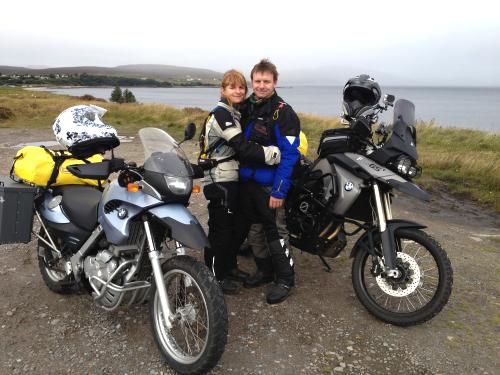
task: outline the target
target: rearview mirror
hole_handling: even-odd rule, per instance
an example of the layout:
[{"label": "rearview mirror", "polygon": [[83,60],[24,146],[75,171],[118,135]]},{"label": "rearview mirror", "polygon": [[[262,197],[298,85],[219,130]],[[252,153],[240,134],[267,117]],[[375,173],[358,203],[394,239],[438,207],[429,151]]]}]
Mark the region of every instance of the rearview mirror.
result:
[{"label": "rearview mirror", "polygon": [[184,141],[187,140],[189,140],[193,138],[196,132],[196,126],[194,123],[190,123],[186,126],[184,134]]},{"label": "rearview mirror", "polygon": [[395,100],[395,96],[390,94],[386,94],[385,96],[384,94],[384,101],[383,99],[384,104],[391,106],[393,106]]}]

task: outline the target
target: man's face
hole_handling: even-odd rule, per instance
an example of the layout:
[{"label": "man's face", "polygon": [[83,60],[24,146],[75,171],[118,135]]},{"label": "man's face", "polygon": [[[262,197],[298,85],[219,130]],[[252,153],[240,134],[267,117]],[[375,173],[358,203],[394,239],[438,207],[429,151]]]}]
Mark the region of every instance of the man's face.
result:
[{"label": "man's face", "polygon": [[269,72],[254,72],[252,80],[252,85],[253,91],[258,99],[262,99],[268,97],[274,92],[277,81],[274,81],[273,73]]}]

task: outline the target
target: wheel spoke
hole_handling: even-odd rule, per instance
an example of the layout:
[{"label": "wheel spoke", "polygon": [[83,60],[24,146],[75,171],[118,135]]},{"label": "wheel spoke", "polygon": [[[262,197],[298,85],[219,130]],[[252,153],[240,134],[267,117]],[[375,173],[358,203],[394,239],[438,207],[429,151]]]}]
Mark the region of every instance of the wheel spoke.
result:
[{"label": "wheel spoke", "polygon": [[423,270],[422,271],[422,272],[424,275],[428,272],[435,270],[436,270],[436,267],[434,267],[429,269]]},{"label": "wheel spoke", "polygon": [[433,294],[436,292],[431,290],[430,290],[423,287],[419,287],[421,288],[419,289],[427,292]]},{"label": "wheel spoke", "polygon": [[414,259],[418,259],[417,256],[420,251],[420,249],[422,248],[418,247],[416,252],[413,256]]},{"label": "wheel spoke", "polygon": [[196,346],[198,351],[202,350],[201,349],[199,343],[199,341],[203,341],[193,330],[190,323],[188,322],[186,322],[187,328],[188,326],[190,333],[191,331],[192,336],[194,339],[194,343]]},{"label": "wheel spoke", "polygon": [[430,278],[434,279],[439,280],[439,278],[434,276],[428,275],[424,275],[422,276],[426,278]]},{"label": "wheel spoke", "polygon": [[425,303],[426,299],[427,300],[425,296],[424,296],[420,290],[421,289],[417,289],[417,294],[421,296]]},{"label": "wheel spoke", "polygon": [[418,301],[419,305],[422,306],[423,306],[423,304],[418,293],[418,289],[417,289],[415,294],[414,292],[414,295]]}]

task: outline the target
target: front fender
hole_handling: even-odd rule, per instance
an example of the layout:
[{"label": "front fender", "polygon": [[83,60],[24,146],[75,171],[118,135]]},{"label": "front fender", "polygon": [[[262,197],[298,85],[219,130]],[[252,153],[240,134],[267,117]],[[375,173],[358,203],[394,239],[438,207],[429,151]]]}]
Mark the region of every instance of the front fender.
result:
[{"label": "front fender", "polygon": [[209,241],[202,227],[196,218],[190,212],[183,204],[174,203],[163,205],[153,208],[148,211],[163,223],[170,228],[172,238],[187,247],[195,249],[202,249],[205,247],[209,247]]},{"label": "front fender", "polygon": [[[370,237],[371,235],[374,243],[375,243],[380,234],[377,227],[373,227],[364,233],[357,241],[353,247],[349,257],[354,258],[358,252],[362,250],[367,250],[370,254],[375,255],[373,247],[370,244]],[[397,229],[404,228],[424,229],[426,226],[415,222],[404,220],[397,219],[387,221],[387,230],[389,230],[390,238],[394,238],[394,233]]]}]

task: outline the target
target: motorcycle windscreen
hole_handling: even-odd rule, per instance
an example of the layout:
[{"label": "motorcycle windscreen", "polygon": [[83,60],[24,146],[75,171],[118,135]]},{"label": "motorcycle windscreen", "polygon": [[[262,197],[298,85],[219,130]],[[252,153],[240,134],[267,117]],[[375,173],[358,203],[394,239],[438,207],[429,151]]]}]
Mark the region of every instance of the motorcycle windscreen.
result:
[{"label": "motorcycle windscreen", "polygon": [[192,177],[194,172],[188,159],[183,150],[179,147],[177,143],[169,134],[162,130],[157,128],[144,128],[139,131],[139,135],[145,152],[145,159],[144,168],[149,171],[162,174],[167,176],[180,177]]},{"label": "motorcycle windscreen", "polygon": [[415,106],[412,102],[405,99],[400,99],[396,101],[394,108],[394,114],[393,123],[395,124],[399,120],[410,126],[415,126]]}]

